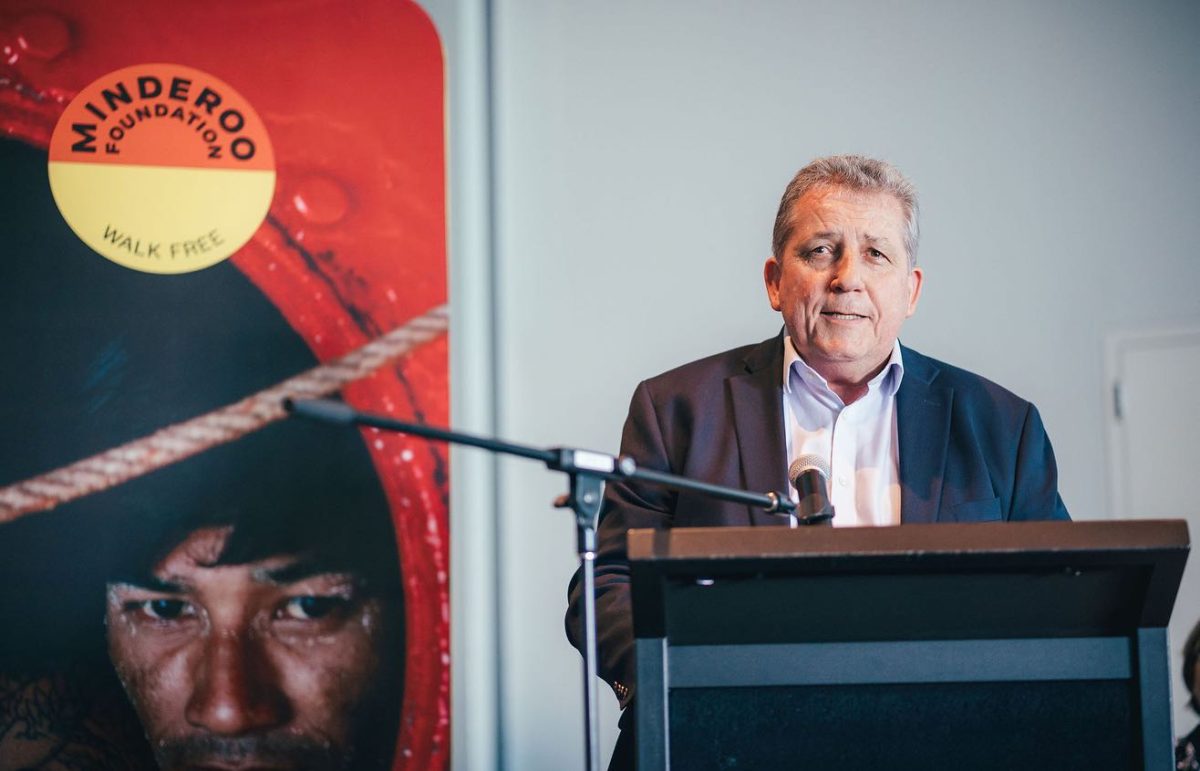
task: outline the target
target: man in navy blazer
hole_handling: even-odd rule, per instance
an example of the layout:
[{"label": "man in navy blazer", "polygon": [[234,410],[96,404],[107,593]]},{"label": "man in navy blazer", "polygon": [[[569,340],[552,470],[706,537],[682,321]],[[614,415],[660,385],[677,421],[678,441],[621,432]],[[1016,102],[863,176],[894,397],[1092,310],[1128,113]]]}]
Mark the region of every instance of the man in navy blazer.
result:
[{"label": "man in navy blazer", "polygon": [[[842,500],[834,524],[893,524],[1070,518],[1059,495],[1053,451],[1035,406],[992,382],[899,345],[899,327],[917,308],[923,273],[915,264],[918,235],[916,194],[910,183],[890,164],[858,155],[816,159],[797,174],[784,194],[775,223],[772,254],[763,267],[770,305],[783,316],[784,330],[771,339],[692,362],[641,383],[634,393],[620,448],[642,466],[756,492],[788,490],[788,459],[809,446],[837,447],[834,469],[881,487]],[[627,529],[696,526],[778,526],[787,521],[739,504],[639,484],[610,482],[600,520],[596,567],[599,673],[614,689],[624,708],[632,702],[635,688],[632,619],[625,537]],[[574,645],[581,646],[579,575],[571,583],[567,630]],[[632,767],[631,711],[627,711],[612,768]]]}]

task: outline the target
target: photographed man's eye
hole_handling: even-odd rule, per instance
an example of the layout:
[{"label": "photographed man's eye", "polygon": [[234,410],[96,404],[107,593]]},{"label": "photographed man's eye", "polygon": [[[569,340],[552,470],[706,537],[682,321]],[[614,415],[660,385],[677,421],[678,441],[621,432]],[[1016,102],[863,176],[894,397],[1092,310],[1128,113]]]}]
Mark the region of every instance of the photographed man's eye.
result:
[{"label": "photographed man's eye", "polygon": [[281,614],[284,618],[298,620],[315,620],[337,615],[343,612],[348,608],[350,601],[340,596],[326,596],[307,595],[289,598],[283,606]]},{"label": "photographed man's eye", "polygon": [[183,600],[170,598],[158,598],[154,599],[126,603],[124,609],[128,612],[138,612],[152,619],[162,621],[170,621],[194,615],[194,610],[189,602]]}]

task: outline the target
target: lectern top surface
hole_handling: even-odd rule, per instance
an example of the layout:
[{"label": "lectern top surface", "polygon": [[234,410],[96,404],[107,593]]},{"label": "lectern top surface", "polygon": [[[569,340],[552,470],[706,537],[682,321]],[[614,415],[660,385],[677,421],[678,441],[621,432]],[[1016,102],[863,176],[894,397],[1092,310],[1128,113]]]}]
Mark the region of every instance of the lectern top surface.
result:
[{"label": "lectern top surface", "polygon": [[1139,520],[1135,521],[1041,522],[915,525],[851,528],[816,527],[806,528],[757,527],[681,528],[666,530],[635,529],[630,531],[628,557],[631,562],[668,562],[697,560],[796,559],[831,557],[917,557],[1019,554],[1046,554],[1062,556],[1067,553],[1125,554],[1133,558],[1145,552],[1186,554],[1189,547],[1187,524],[1182,520]]}]

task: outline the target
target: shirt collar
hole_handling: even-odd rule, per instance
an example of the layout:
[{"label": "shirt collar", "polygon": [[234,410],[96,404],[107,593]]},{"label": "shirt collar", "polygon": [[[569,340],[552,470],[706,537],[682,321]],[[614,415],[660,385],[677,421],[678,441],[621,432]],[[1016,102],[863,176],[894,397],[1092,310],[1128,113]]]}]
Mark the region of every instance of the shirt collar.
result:
[{"label": "shirt collar", "polygon": [[[790,336],[784,336],[783,390],[790,395],[793,391],[793,373],[811,391],[831,393],[826,379],[810,367],[800,356],[792,343]],[[893,397],[899,389],[904,373],[902,350],[897,339],[893,344],[893,349],[888,361],[878,374],[867,383],[870,390],[880,389],[885,397]]]}]

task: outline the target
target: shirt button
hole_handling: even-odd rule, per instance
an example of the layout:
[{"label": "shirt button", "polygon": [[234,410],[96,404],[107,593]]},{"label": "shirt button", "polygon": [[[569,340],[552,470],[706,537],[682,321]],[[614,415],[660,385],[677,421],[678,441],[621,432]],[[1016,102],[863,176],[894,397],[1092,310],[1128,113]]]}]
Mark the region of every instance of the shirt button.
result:
[{"label": "shirt button", "polygon": [[846,475],[838,475],[838,484],[843,487],[847,487],[849,485],[849,481]]}]

